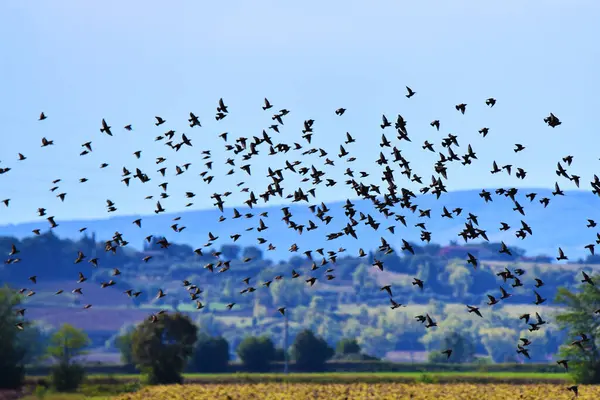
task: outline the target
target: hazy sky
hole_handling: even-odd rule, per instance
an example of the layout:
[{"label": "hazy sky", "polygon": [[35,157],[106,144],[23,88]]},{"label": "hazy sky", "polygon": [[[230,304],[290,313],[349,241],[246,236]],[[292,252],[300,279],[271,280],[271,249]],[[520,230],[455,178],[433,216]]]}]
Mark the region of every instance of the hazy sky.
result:
[{"label": "hazy sky", "polygon": [[[600,3],[596,0],[539,0],[301,1],[100,1],[36,1],[3,1],[0,5],[0,167],[12,167],[10,172],[0,176],[0,198],[11,198],[10,208],[0,207],[0,224],[35,220],[37,207],[45,207],[58,218],[93,218],[106,216],[105,199],[114,200],[121,214],[152,213],[156,202],[142,200],[147,195],[161,192],[157,185],[168,180],[170,198],[163,203],[169,212],[183,209],[185,191],[196,192],[195,208],[211,207],[210,193],[232,190],[227,206],[238,205],[247,198],[234,184],[242,180],[264,192],[266,166],[282,168],[283,157],[267,157],[267,147],[252,161],[253,177],[238,169],[244,162],[236,161],[236,174],[206,186],[198,175],[204,169],[200,151],[213,149],[215,177],[227,171],[220,132],[230,132],[231,141],[240,136],[258,136],[271,122],[272,113],[284,107],[291,110],[279,135],[269,130],[275,141],[306,143],[300,136],[304,119],[315,119],[313,143],[327,150],[336,167],[327,169],[316,155],[309,161],[340,181],[346,166],[336,155],[347,130],[358,140],[345,148],[359,159],[350,167],[373,173],[373,183],[381,184],[376,163],[382,131],[379,126],[383,112],[392,122],[399,113],[407,120],[412,143],[396,142],[418,174],[428,180],[436,155],[420,150],[425,138],[436,144],[450,132],[458,135],[462,155],[470,142],[480,159],[467,168],[450,168],[449,190],[510,186],[553,187],[557,160],[570,153],[576,157],[571,172],[581,175],[585,189],[593,173],[600,172],[596,120],[600,106],[600,24]],[[176,153],[153,138],[171,129],[188,134],[195,146]],[[492,160],[524,168],[530,175],[523,181],[504,175],[489,175]],[[153,181],[128,187],[120,182],[121,167],[140,167]],[[350,194],[339,185],[330,190],[321,189],[318,195],[322,201],[341,200]],[[223,121],[214,121],[215,108],[221,96],[229,106],[230,115]],[[165,179],[157,175],[156,156],[166,156],[169,169]],[[564,123],[552,130],[542,120],[553,111]],[[186,121],[190,110],[199,116],[204,127],[190,129]],[[187,173],[174,178],[174,166],[190,161],[193,165]],[[103,117],[113,126],[113,138],[98,132]],[[92,140],[93,153],[80,158],[82,143]],[[406,84],[418,92],[411,100],[404,97]],[[464,117],[453,108],[457,103],[468,103]],[[275,106],[266,113],[261,109],[264,96]],[[55,141],[54,147],[40,148],[43,136]],[[62,179],[59,191],[50,193],[52,179]],[[428,125],[434,118],[442,121],[439,133]],[[498,99],[492,110],[483,103],[488,96]],[[515,143],[526,145],[526,150],[516,155],[512,150]],[[491,128],[485,140],[476,132],[484,126]],[[333,113],[340,106],[349,110],[340,118]],[[303,159],[299,152],[289,152],[290,161]],[[54,197],[60,192],[68,193],[64,204]],[[168,122],[155,128],[155,114]],[[384,130],[389,140],[396,138],[393,129]],[[49,119],[36,121],[42,110]],[[102,161],[110,164],[109,169],[98,169]],[[131,153],[143,150],[139,161]],[[83,185],[77,181],[83,176],[90,180]],[[133,123],[132,133],[121,127]],[[17,162],[19,151],[28,158]]]}]

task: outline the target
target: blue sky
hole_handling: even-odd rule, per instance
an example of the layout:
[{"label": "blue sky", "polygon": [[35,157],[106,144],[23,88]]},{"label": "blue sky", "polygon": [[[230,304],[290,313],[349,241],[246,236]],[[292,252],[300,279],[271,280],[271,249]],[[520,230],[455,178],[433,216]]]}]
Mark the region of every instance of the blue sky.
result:
[{"label": "blue sky", "polygon": [[[429,180],[435,157],[420,150],[425,138],[437,145],[450,132],[458,135],[463,154],[470,142],[480,159],[468,168],[450,168],[449,190],[510,186],[553,187],[556,162],[568,153],[576,157],[570,172],[580,175],[586,189],[593,173],[599,172],[596,119],[600,108],[599,2],[595,0],[483,1],[265,1],[58,1],[46,2],[5,1],[0,4],[0,120],[0,167],[12,167],[10,172],[0,176],[0,198],[12,198],[10,209],[0,208],[1,224],[35,220],[37,207],[45,207],[58,218],[106,218],[105,199],[114,200],[120,214],[152,213],[155,203],[142,200],[146,195],[159,193],[158,183],[168,181],[171,198],[163,202],[168,211],[184,210],[184,191],[196,191],[195,209],[211,207],[210,193],[232,190],[227,206],[242,204],[247,195],[237,193],[235,183],[242,181],[262,192],[267,166],[282,167],[283,158],[262,155],[253,160],[253,177],[238,169],[234,175],[206,186],[198,175],[203,169],[200,151],[213,149],[214,176],[227,171],[220,133],[227,131],[231,137],[259,135],[271,122],[272,113],[261,111],[263,98],[268,96],[275,109],[291,109],[281,133],[273,140],[301,143],[302,120],[315,119],[313,143],[327,150],[337,166],[326,171],[339,181],[346,166],[337,157],[338,147],[348,130],[358,142],[345,148],[358,158],[351,168],[377,174],[381,113],[394,120],[398,113],[405,117],[413,144],[399,144],[417,174]],[[171,128],[192,138],[194,148],[175,153],[153,139]],[[150,183],[125,187],[120,178],[121,167],[139,167],[153,177]],[[489,174],[492,161],[523,167],[529,174],[526,180]],[[341,200],[352,194],[339,187],[319,190],[320,201]],[[213,113],[221,96],[230,107],[230,116],[217,123]],[[156,175],[155,158],[165,155],[169,169],[165,180]],[[553,111],[564,123],[554,130],[542,122]],[[112,125],[115,136],[110,138],[98,132],[103,117]],[[200,117],[203,127],[191,129],[186,123],[190,110]],[[188,161],[193,164],[188,173],[174,178],[173,168]],[[92,140],[93,154],[80,158],[81,144]],[[61,190],[50,193],[51,180],[61,178]],[[55,140],[54,147],[40,148],[41,137]],[[453,108],[457,103],[468,103],[464,117]],[[406,84],[418,93],[411,99],[404,98]],[[168,120],[162,127],[154,127],[155,114]],[[434,118],[442,121],[439,133],[428,125]],[[516,142],[528,147],[516,156],[512,150]],[[483,101],[494,96],[498,104],[490,110]],[[476,131],[485,126],[491,129],[485,140]],[[64,204],[54,197],[59,191],[68,193]],[[341,106],[349,110],[340,118],[333,111]],[[313,157],[309,164],[321,167],[323,159]],[[291,161],[303,159],[299,153],[289,153]],[[49,118],[42,122],[36,120],[42,110]],[[132,133],[121,129],[125,124],[133,124]],[[395,132],[387,128],[386,135],[392,141]],[[98,169],[102,161],[110,164],[109,169]],[[139,161],[131,153],[143,150]],[[90,180],[83,185],[77,181],[83,176]],[[19,151],[28,158],[17,162]],[[289,176],[290,188],[298,183]],[[575,188],[565,182],[563,189]]]}]

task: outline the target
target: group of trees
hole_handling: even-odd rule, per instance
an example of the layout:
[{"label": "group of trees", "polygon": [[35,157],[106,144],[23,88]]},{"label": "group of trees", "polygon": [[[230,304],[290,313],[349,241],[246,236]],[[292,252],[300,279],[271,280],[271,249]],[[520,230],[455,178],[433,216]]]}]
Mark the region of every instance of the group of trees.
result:
[{"label": "group of trees", "polygon": [[83,355],[90,340],[84,332],[66,324],[47,338],[37,326],[22,321],[19,317],[22,298],[18,293],[7,287],[2,287],[0,293],[0,389],[17,389],[23,384],[25,375],[25,365],[29,362],[33,362],[48,358],[52,359],[55,363],[50,376],[52,384],[57,390],[62,391],[76,388],[82,380],[84,375],[84,369],[75,361]]},{"label": "group of trees", "polygon": [[[12,282],[19,280],[26,281],[31,274],[36,274],[40,277],[55,279],[69,278],[78,272],[78,267],[71,262],[79,250],[98,259],[99,271],[107,267],[109,272],[114,265],[127,266],[123,271],[133,271],[134,275],[140,275],[143,270],[150,274],[155,270],[163,274],[165,270],[177,274],[177,271],[198,270],[197,266],[212,261],[211,253],[215,250],[219,250],[223,258],[233,262],[240,261],[240,267],[236,268],[261,270],[266,268],[283,269],[299,268],[311,264],[305,257],[296,256],[287,261],[278,263],[263,258],[263,251],[255,246],[241,247],[234,244],[225,244],[217,249],[206,249],[202,256],[195,255],[191,246],[173,243],[166,249],[157,244],[161,236],[153,236],[149,244],[144,242],[143,252],[153,252],[153,261],[149,264],[144,263],[138,251],[128,247],[118,247],[115,254],[107,253],[104,248],[104,243],[96,242],[95,238],[86,236],[77,241],[57,237],[53,232],[49,231],[41,235],[20,240],[13,237],[0,237],[0,249],[10,249],[13,244],[29,256],[21,261],[22,268],[0,268],[0,280]],[[369,266],[375,258],[380,259],[385,258],[386,269],[393,272],[414,274],[426,261],[433,264],[444,263],[444,259],[454,258],[465,259],[468,252],[479,254],[480,261],[491,260],[516,261],[525,251],[511,247],[512,256],[497,253],[500,248],[500,243],[469,244],[464,246],[457,245],[452,247],[453,251],[447,257],[439,244],[428,244],[412,243],[415,255],[405,255],[400,251],[385,255],[380,252],[370,252],[363,260],[349,253],[340,255],[337,262],[351,266],[364,262]],[[348,268],[347,277],[343,269],[339,269],[340,279],[348,279],[354,268]],[[41,269],[40,265],[48,266],[48,260],[53,260],[48,268]],[[241,263],[244,258],[252,259],[251,263]],[[52,264],[61,265],[61,269],[53,268]]]},{"label": "group of trees", "polygon": [[[163,313],[154,322],[146,320],[123,331],[117,338],[116,342],[126,363],[137,366],[147,377],[149,383],[181,383],[183,370],[187,369],[203,372],[227,372],[230,356],[230,344],[224,337],[194,323],[187,315],[180,313]],[[78,362],[90,343],[85,333],[67,324],[47,337],[33,324],[23,320],[17,311],[21,308],[22,295],[5,286],[0,291],[0,388],[13,388],[22,385],[25,373],[25,364],[33,361],[32,352],[38,352],[43,343],[44,351],[37,358],[47,357],[55,361],[50,377],[53,386],[60,390],[73,389],[83,380],[84,370]],[[564,307],[559,315],[545,315],[567,332],[566,345],[561,346],[558,356],[569,360],[569,370],[579,382],[600,382],[600,351],[596,342],[600,321],[596,312],[600,307],[600,289],[583,282],[575,292],[561,287],[554,302]],[[235,352],[248,371],[267,371],[272,362],[281,361],[287,356],[293,361],[295,370],[319,371],[334,354],[360,354],[361,348],[355,339],[341,339],[334,350],[324,338],[306,328],[297,333],[287,354],[276,346],[269,336],[248,336],[235,345]],[[429,330],[422,341],[428,343],[431,351],[430,362],[473,362],[476,353],[475,340],[458,319],[448,318],[435,329]],[[479,329],[483,342],[489,344],[490,356],[496,361],[511,361],[494,352],[504,346],[515,352],[515,342],[520,335],[506,323],[502,333]],[[360,316],[366,324],[357,330],[369,335],[382,327],[370,325],[370,316]],[[589,338],[582,349],[568,344],[577,339],[582,332]],[[551,328],[545,324],[539,332],[527,333],[535,345],[538,335],[545,335],[544,331]],[[453,348],[453,355],[449,358],[441,355],[440,349]],[[326,320],[314,320],[318,325],[328,327]]]},{"label": "group of trees", "polygon": [[[214,336],[202,331],[198,327],[188,316],[181,313],[160,314],[157,321],[144,321],[118,338],[118,344],[122,354],[123,361],[137,366],[146,376],[149,383],[181,383],[181,374],[186,368],[197,372],[226,373],[230,359],[229,344],[222,336]],[[304,330],[297,335],[289,352],[297,370],[318,371],[322,369],[326,361],[334,355],[335,351],[322,339],[309,330]],[[281,361],[285,358],[284,350],[276,347],[268,336],[249,337],[243,339],[236,349],[238,357],[249,372],[264,372],[269,370],[272,362]],[[360,349],[354,340],[353,344],[343,344],[340,350],[344,355],[351,352],[359,353]]]},{"label": "group of trees", "polygon": [[[184,369],[189,369],[199,372],[226,372],[230,360],[229,343],[222,336],[213,336],[199,328],[187,315],[180,313],[162,313],[156,321],[147,320],[122,332],[117,338],[116,344],[120,349],[124,363],[137,366],[145,375],[149,384],[181,383]],[[32,336],[30,332],[39,332],[35,325],[20,318],[21,295],[8,287],[0,288],[0,372],[0,388],[18,388],[24,383],[26,362],[50,359],[53,363],[49,381],[56,390],[67,391],[77,388],[84,378],[84,369],[80,362],[90,343],[86,333],[66,323],[44,340],[39,334]],[[317,337],[311,330],[304,330],[297,335],[289,353],[298,370],[319,371],[335,352],[324,339]],[[247,337],[236,347],[236,352],[248,371],[257,372],[267,371],[273,361],[282,361],[285,357],[283,350],[277,348],[268,336]],[[342,354],[359,353],[360,349],[356,341],[344,340],[337,346]],[[32,359],[32,351],[43,341],[45,347],[43,352]]]},{"label": "group of trees", "polygon": [[[295,256],[284,262],[276,263],[263,257],[261,250],[255,246],[243,247],[232,244],[223,244],[219,250],[223,259],[231,260],[231,268],[217,279],[213,275],[205,273],[202,267],[213,260],[212,249],[205,250],[202,256],[196,255],[190,246],[173,243],[166,250],[157,244],[158,236],[144,246],[144,252],[152,252],[152,262],[144,263],[140,253],[128,247],[119,247],[114,255],[104,250],[104,245],[87,236],[77,241],[58,238],[50,231],[45,234],[21,240],[0,236],[0,249],[16,244],[23,254],[27,253],[17,268],[0,265],[0,281],[21,285],[33,274],[41,281],[70,280],[79,273],[79,265],[71,262],[79,250],[98,258],[98,267],[88,275],[88,283],[99,284],[113,279],[113,267],[118,265],[122,272],[117,281],[117,287],[134,288],[142,293],[127,300],[132,308],[148,304],[178,310],[193,309],[193,303],[184,291],[171,292],[167,298],[155,299],[155,293],[167,281],[187,280],[206,288],[201,299],[203,303],[236,303],[236,310],[243,310],[253,306],[254,299],[259,297],[262,304],[271,309],[276,309],[282,305],[289,307],[307,306],[311,300],[311,294],[318,290],[332,306],[351,303],[364,304],[383,301],[372,265],[375,258],[384,262],[386,271],[418,278],[427,283],[423,291],[416,291],[412,285],[395,285],[393,292],[407,303],[423,304],[432,299],[449,303],[472,303],[491,291],[497,290],[497,271],[484,262],[499,257],[504,261],[516,263],[523,250],[511,247],[513,258],[498,253],[499,243],[488,243],[460,245],[456,244],[445,248],[437,244],[413,245],[415,255],[406,254],[398,249],[390,254],[371,252],[364,258],[354,257],[351,252],[341,253],[336,261],[335,279],[327,282],[330,288],[346,288],[354,290],[319,290],[321,285],[310,287],[299,280],[288,282],[276,282],[267,290],[260,290],[250,296],[240,294],[241,280],[249,276],[258,281],[264,281],[278,275],[288,275],[292,269],[308,271],[312,262],[305,257]],[[555,290],[558,285],[569,285],[576,282],[571,271],[566,270],[532,267],[522,281],[525,285],[532,284],[534,276],[545,281],[545,290]],[[481,264],[475,270],[465,262],[468,251],[476,254]],[[65,301],[65,296],[58,296],[48,300],[62,306],[67,301],[79,308],[77,296]],[[511,300],[513,303],[530,301],[517,293]],[[250,262],[242,262],[245,257],[251,258]],[[517,268],[516,264],[507,267]]]},{"label": "group of trees", "polygon": [[[569,370],[578,382],[593,383],[600,383],[600,351],[597,340],[597,334],[600,324],[596,311],[600,308],[600,289],[583,282],[574,292],[564,288],[559,289],[555,302],[563,307],[560,313],[545,317],[555,321],[558,328],[567,331],[566,341],[554,359],[569,359]],[[149,340],[157,337],[168,338],[170,334],[169,326],[178,327],[187,333],[181,336],[179,357],[189,357],[190,363],[196,371],[211,372],[225,371],[229,360],[229,345],[223,337],[211,336],[205,333],[197,334],[195,325],[181,314],[166,315],[156,324],[145,322],[129,333],[133,356],[132,360],[158,382],[178,381],[180,375],[170,374],[160,375],[160,363],[154,358],[143,359],[138,352],[141,344],[153,343],[157,346],[166,346],[164,342]],[[310,330],[305,330],[297,334],[290,350],[290,355],[297,370],[319,371],[334,354],[359,354],[362,350],[355,339],[343,339],[338,342],[335,350],[330,347],[324,339],[317,336]],[[475,361],[476,350],[473,337],[461,330],[462,325],[450,322],[423,339],[434,344],[437,350],[430,352],[430,362],[469,363]],[[272,361],[281,361],[284,357],[282,349],[277,349],[268,336],[246,337],[237,347],[236,351],[240,359],[249,371],[266,371]],[[483,331],[484,342],[489,343],[490,349],[502,348],[504,342],[513,347],[512,351],[516,353],[515,342],[521,334],[504,341],[502,335]],[[584,332],[590,340],[583,350],[570,344],[579,337]],[[546,334],[542,332],[528,332],[527,336],[534,342],[531,346],[533,354],[536,350],[536,340]],[[172,350],[163,352],[156,349],[145,351],[157,355],[164,354],[166,362],[174,355]],[[450,359],[439,350],[450,348],[454,351]],[[507,362],[512,359],[496,358],[493,351],[490,354],[495,361]],[[185,364],[173,362],[182,372]],[[508,326],[504,335],[512,335]],[[600,276],[592,279],[600,281]],[[145,327],[153,324],[152,328]]]}]

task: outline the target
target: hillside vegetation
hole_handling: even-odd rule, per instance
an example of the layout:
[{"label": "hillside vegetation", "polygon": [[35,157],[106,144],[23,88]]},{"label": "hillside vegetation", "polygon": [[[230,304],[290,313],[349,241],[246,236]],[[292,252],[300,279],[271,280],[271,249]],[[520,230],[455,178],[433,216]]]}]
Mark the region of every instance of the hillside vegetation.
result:
[{"label": "hillside vegetation", "polygon": [[[189,314],[209,335],[222,335],[229,341],[233,359],[235,348],[245,336],[267,334],[277,344],[283,344],[283,319],[277,309],[281,305],[287,306],[291,338],[303,328],[310,328],[334,346],[342,337],[357,338],[366,354],[401,361],[426,361],[426,352],[439,347],[442,335],[426,330],[414,317],[427,313],[435,315],[440,326],[447,328],[456,327],[473,343],[476,353],[500,362],[516,360],[515,343],[525,333],[536,338],[532,361],[548,361],[564,340],[564,334],[552,323],[542,332],[527,332],[527,325],[515,318],[524,312],[554,310],[553,294],[559,286],[575,287],[578,282],[573,268],[591,271],[597,267],[594,257],[588,258],[589,264],[551,264],[548,256],[524,258],[524,250],[512,247],[513,257],[498,256],[499,243],[441,246],[433,244],[422,246],[414,244],[415,256],[370,252],[364,257],[356,257],[356,249],[347,249],[333,262],[321,265],[320,259],[315,259],[320,271],[335,266],[335,279],[320,281],[312,287],[300,279],[285,279],[273,282],[267,291],[261,284],[264,280],[279,274],[288,277],[292,270],[306,271],[311,268],[310,260],[296,256],[285,262],[273,263],[258,248],[224,244],[219,250],[232,262],[226,274],[204,268],[215,260],[208,249],[199,257],[186,245],[174,244],[157,252],[156,238],[141,251],[129,248],[118,248],[115,254],[105,253],[104,244],[86,236],[76,241],[61,239],[50,232],[37,237],[20,240],[9,237],[0,238],[0,248],[9,250],[14,243],[23,251],[35,248],[25,260],[0,267],[0,279],[18,289],[31,287],[28,277],[36,275],[39,281],[35,288],[35,295],[25,298],[28,316],[49,329],[68,323],[85,330],[91,337],[93,350],[87,359],[108,362],[119,362],[114,341],[119,332],[145,319],[158,310],[174,310]],[[541,278],[546,285],[538,290],[549,298],[542,306],[535,306],[530,292],[507,283],[506,288],[514,295],[497,308],[482,307],[481,311],[494,317],[481,319],[466,312],[465,304],[480,305],[486,294],[496,292],[502,280],[497,274],[505,268],[522,268],[525,272],[521,279],[525,285],[534,284],[533,278]],[[183,280],[189,280],[203,289],[197,299],[205,306],[201,310],[183,287]],[[98,258],[98,267],[72,263],[79,250]],[[386,292],[379,289],[389,283],[395,299],[408,306],[392,310]],[[466,263],[468,252],[478,255],[480,262],[476,269]],[[247,285],[241,281],[246,278],[258,289],[253,294],[240,293]],[[415,276],[427,282],[422,291],[412,283]],[[169,294],[166,301],[154,298],[159,288]],[[384,272],[372,266],[375,258],[385,262]],[[73,278],[81,271],[88,281],[77,283]],[[137,298],[122,293],[129,289],[141,292]],[[116,285],[102,288],[101,284],[115,278]],[[154,256],[148,263],[141,260],[148,254]],[[82,294],[70,293],[75,288],[82,288]],[[114,278],[114,268],[118,268],[122,274]],[[228,303],[237,303],[230,311],[226,307]],[[92,304],[92,308],[84,310],[83,304]],[[58,288],[65,291],[56,296]]]}]

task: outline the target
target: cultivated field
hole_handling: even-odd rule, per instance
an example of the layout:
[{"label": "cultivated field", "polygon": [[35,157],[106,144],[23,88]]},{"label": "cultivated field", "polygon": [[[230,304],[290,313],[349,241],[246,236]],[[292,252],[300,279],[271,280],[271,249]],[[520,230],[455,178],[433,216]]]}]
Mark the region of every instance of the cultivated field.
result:
[{"label": "cultivated field", "polygon": [[[528,385],[491,384],[485,385],[469,384],[284,384],[271,383],[267,384],[184,385],[176,386],[160,386],[143,389],[136,393],[125,394],[114,398],[118,400],[163,400],[190,399],[203,400],[233,399],[300,400],[304,399],[353,400],[375,399],[388,400],[410,399],[414,400],[425,399],[495,400],[518,399],[524,400],[545,399],[573,399],[573,394],[563,385],[548,384]],[[590,386],[580,388],[579,399],[600,399],[600,388]]]},{"label": "cultivated field", "polygon": [[[189,384],[227,385],[232,384],[273,384],[277,383],[298,384],[348,384],[355,383],[368,384],[431,383],[514,384],[562,384],[567,385],[571,380],[570,374],[562,373],[530,372],[518,372],[448,371],[446,372],[336,372],[314,373],[293,373],[286,375],[279,373],[232,373],[214,374],[194,373],[184,374],[184,383]],[[86,383],[94,385],[109,385],[139,383],[142,376],[138,374],[95,374],[86,376]],[[45,378],[42,376],[30,376],[26,379],[31,383]]]},{"label": "cultivated field", "polygon": [[[430,373],[414,372],[390,373],[296,373],[285,375],[272,373],[260,374],[256,373],[250,374],[237,373],[231,374],[185,374],[183,386],[142,387],[140,375],[90,375],[75,393],[45,393],[44,400],[76,400],[91,399],[95,400],[154,399],[243,399],[250,398],[281,399],[337,399],[368,398],[372,399],[401,398],[423,399],[444,396],[448,399],[460,399],[483,398],[493,400],[502,396],[506,399],[537,399],[533,395],[544,390],[550,390],[548,399],[571,398],[560,395],[570,384],[570,375],[563,373],[498,372],[483,372],[471,371]],[[32,393],[46,377],[28,377],[27,392],[31,394],[20,400],[34,400],[39,397]],[[587,398],[584,393],[600,394],[600,389],[581,386],[582,398]],[[11,400],[16,397],[3,397],[0,392],[0,400]]]}]

